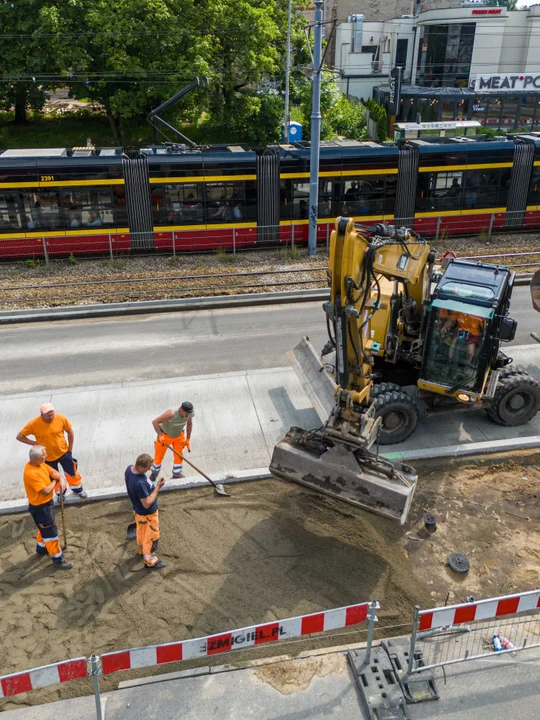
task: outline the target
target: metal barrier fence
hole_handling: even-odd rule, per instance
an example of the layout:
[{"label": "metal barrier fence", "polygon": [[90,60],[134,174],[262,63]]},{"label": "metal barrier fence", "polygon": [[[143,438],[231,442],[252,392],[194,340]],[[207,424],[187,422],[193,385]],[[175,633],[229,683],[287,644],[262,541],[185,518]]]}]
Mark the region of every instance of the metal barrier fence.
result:
[{"label": "metal barrier fence", "polygon": [[496,654],[514,653],[540,646],[540,589],[527,592],[456,605],[423,610],[416,606],[410,647],[408,674],[416,674],[434,668],[477,659]]},{"label": "metal barrier fence", "polygon": [[379,604],[373,601],[242,628],[204,637],[107,653],[100,656],[93,654],[88,658],[82,657],[0,677],[0,699],[77,679],[92,678],[93,682],[97,720],[102,720],[99,680],[99,675],[108,675],[121,671],[201,658],[281,641],[293,639],[368,623],[368,633],[366,656],[369,660]]},{"label": "metal barrier fence", "polygon": [[[18,233],[16,237],[0,236],[0,261],[30,260],[47,264],[52,260],[73,256],[77,258],[106,257],[114,258],[129,255],[169,255],[216,252],[230,253],[283,247],[291,249],[307,245],[308,225],[306,220],[294,220],[271,226],[258,226],[254,223],[220,227],[211,225],[198,228],[192,227],[136,233],[115,229],[43,230],[40,237],[33,231]],[[427,238],[444,241],[454,236],[465,238],[477,236],[488,242],[494,234],[534,232],[540,230],[540,209],[515,212],[461,211],[440,209],[440,211],[422,213],[422,217],[400,219],[398,224],[410,226]],[[328,247],[329,239],[335,220],[320,218],[317,233],[318,247]],[[391,224],[395,221],[391,215],[371,216],[356,216],[357,222],[372,225],[379,222]]]}]

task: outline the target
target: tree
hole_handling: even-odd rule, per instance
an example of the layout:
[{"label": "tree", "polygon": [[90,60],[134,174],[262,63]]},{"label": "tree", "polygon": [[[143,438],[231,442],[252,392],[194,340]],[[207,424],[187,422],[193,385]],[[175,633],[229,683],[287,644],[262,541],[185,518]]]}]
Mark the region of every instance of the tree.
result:
[{"label": "tree", "polygon": [[54,88],[53,75],[59,68],[54,52],[54,44],[48,34],[49,20],[49,13],[56,10],[58,3],[45,0],[17,0],[13,2],[0,0],[0,66],[2,70],[2,82],[0,86],[0,105],[5,111],[15,107],[15,123],[20,124],[26,122],[28,105],[35,110],[41,110],[46,100],[46,90]]},{"label": "tree", "polygon": [[66,38],[61,51],[66,81],[74,97],[91,99],[104,107],[116,143],[124,143],[123,123],[125,118],[137,116],[143,117],[151,109],[176,92],[197,75],[208,73],[209,38],[197,35],[201,19],[196,0],[115,0],[114,4],[106,0],[70,0],[66,8],[51,18],[51,25]]},{"label": "tree", "polygon": [[[339,90],[334,75],[324,72],[321,79],[321,139],[332,139],[339,135],[359,140],[366,138],[366,118],[363,106],[352,102]],[[305,137],[310,138],[310,123],[312,108],[312,83],[305,83],[301,92],[301,108],[304,119]]]}]

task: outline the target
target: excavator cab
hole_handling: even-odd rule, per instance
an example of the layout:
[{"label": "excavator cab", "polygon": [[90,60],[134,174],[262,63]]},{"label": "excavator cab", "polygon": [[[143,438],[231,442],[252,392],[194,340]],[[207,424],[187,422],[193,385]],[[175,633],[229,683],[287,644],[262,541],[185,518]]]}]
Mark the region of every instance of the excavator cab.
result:
[{"label": "excavator cab", "polygon": [[507,315],[514,275],[508,268],[484,265],[453,259],[447,265],[439,281],[425,315],[425,337],[423,358],[418,384],[419,389],[440,394],[451,395],[464,402],[475,402],[482,396],[490,371],[497,357],[500,341],[511,341],[515,335],[517,323]]}]

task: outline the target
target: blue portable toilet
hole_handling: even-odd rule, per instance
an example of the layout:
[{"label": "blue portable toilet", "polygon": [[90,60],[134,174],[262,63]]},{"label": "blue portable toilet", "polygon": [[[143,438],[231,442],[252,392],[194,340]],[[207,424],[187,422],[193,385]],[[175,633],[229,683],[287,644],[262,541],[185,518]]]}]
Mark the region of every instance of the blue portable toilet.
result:
[{"label": "blue portable toilet", "polygon": [[[290,121],[289,126],[289,142],[292,143],[302,141],[302,124],[294,121]],[[285,128],[283,125],[283,139],[285,142]]]}]

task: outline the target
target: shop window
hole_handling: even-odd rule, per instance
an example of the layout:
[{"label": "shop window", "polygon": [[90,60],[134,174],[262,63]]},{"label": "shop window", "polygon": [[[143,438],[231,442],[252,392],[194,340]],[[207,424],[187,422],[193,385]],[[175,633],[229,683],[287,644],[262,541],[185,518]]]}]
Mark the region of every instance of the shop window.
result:
[{"label": "shop window", "polygon": [[488,125],[498,127],[500,123],[500,117],[502,108],[501,105],[501,100],[493,97],[489,98],[487,114],[486,122]]},{"label": "shop window", "polygon": [[512,126],[516,124],[517,116],[518,99],[514,97],[503,97],[501,118],[504,125],[508,126],[508,125]]},{"label": "shop window", "polygon": [[448,101],[443,101],[442,106],[442,113],[441,120],[446,121],[455,120],[455,102],[452,100]]},{"label": "shop window", "polygon": [[530,129],[533,122],[536,106],[538,102],[537,96],[530,96],[523,96],[521,100],[521,105],[519,119],[519,125],[525,129]]}]

